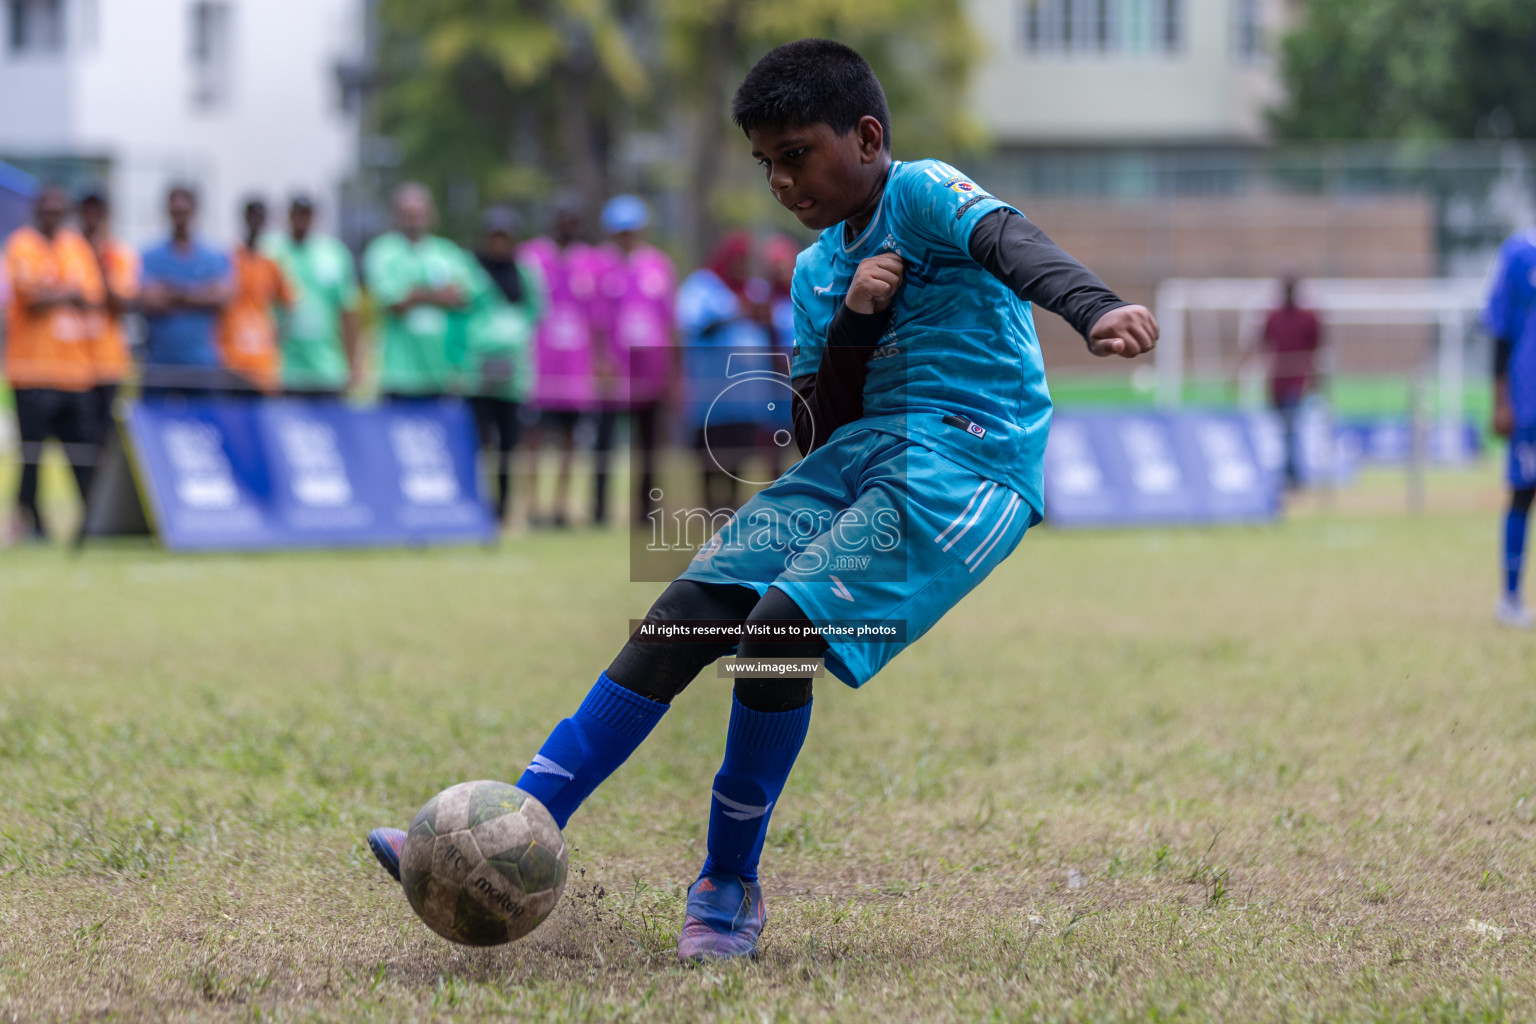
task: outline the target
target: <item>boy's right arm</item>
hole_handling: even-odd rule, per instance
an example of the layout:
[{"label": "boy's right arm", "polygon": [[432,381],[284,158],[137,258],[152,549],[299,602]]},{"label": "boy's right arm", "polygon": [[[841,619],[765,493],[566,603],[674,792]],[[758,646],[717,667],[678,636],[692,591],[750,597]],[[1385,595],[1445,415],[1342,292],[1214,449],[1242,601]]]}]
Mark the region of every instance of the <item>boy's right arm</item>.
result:
[{"label": "boy's right arm", "polygon": [[863,417],[863,392],[869,358],[889,324],[892,302],[904,276],[904,263],[895,253],[886,253],[861,261],[844,302],[838,309],[829,328],[817,371],[792,378],[791,385],[799,399],[793,404],[794,438],[803,456],[823,444],[836,428]]}]

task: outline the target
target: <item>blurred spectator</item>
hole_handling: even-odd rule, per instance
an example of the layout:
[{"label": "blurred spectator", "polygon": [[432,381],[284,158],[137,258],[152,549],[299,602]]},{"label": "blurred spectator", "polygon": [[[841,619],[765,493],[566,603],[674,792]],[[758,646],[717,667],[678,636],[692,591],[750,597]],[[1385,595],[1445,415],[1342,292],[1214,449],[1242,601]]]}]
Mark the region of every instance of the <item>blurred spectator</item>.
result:
[{"label": "blurred spectator", "polygon": [[[633,520],[643,526],[654,503],[651,497],[655,479],[655,461],[662,407],[675,379],[675,313],[676,271],[669,256],[645,242],[650,213],[640,198],[624,194],[609,201],[602,211],[602,227],[612,243],[602,281],[603,319],[610,360],[618,372],[618,387],[604,416],[611,434],[614,410],[626,410],[631,418],[632,451],[639,455]],[[606,454],[598,466],[596,486],[605,493],[608,479]]]},{"label": "blurred spectator", "polygon": [[797,258],[801,247],[792,239],[784,235],[774,235],[765,243],[763,251],[769,289],[769,312],[775,350],[785,353],[792,353],[795,333],[793,302],[791,296],[791,286]]},{"label": "blurred spectator", "polygon": [[295,292],[294,303],[287,315],[281,316],[281,382],[288,395],[335,398],[360,381],[361,371],[358,332],[359,289],[352,255],[338,239],[314,232],[315,203],[308,195],[297,195],[290,202],[287,233],[274,232],[266,237],[263,250],[278,263]]},{"label": "blurred spectator", "polygon": [[94,457],[91,389],[95,378],[88,336],[87,316],[103,302],[103,287],[95,259],[86,240],[62,226],[70,205],[64,189],[50,185],[42,190],[34,203],[34,225],[14,231],[5,249],[5,263],[12,294],[7,309],[7,338],[4,366],[14,397],[22,450],[22,466],[17,499],[17,536],[30,541],[43,537],[37,500],[38,470],[44,444],[51,436],[63,444],[83,501],[88,496]]},{"label": "blurred spectator", "polygon": [[758,431],[756,389],[731,385],[730,378],[746,370],[763,369],[757,360],[731,359],[771,353],[769,334],[757,314],[760,302],[748,296],[754,282],[750,275],[751,237],[744,231],[729,232],[715,247],[705,265],[684,279],[677,296],[677,316],[682,335],[682,368],[688,392],[684,403],[684,424],[692,435],[701,462],[704,505],[712,511],[739,507],[741,474],[754,451]]},{"label": "blurred spectator", "polygon": [[172,395],[195,396],[225,385],[229,378],[221,371],[216,342],[217,321],[232,295],[231,266],[228,255],[199,241],[192,235],[198,200],[190,188],[177,185],[167,195],[167,211],[171,226],[171,238],[143,253],[142,309],[146,317],[144,395],[148,401]]},{"label": "blurred spectator", "polygon": [[223,312],[219,327],[220,354],[225,366],[241,383],[245,394],[270,393],[277,388],[280,356],[275,310],[280,307],[286,310],[293,305],[293,293],[278,263],[260,251],[260,240],[268,217],[265,202],[253,198],[244,205],[245,237],[232,254],[235,287],[233,298]]},{"label": "blurred spectator", "polygon": [[398,187],[393,200],[396,229],[373,240],[364,254],[364,281],[379,306],[382,325],[381,388],[385,396],[398,399],[441,396],[450,390],[452,372],[451,335],[461,334],[474,273],[473,261],[452,241],[430,234],[436,219],[435,203],[425,185],[410,183]]},{"label": "blurred spectator", "polygon": [[516,257],[520,223],[514,210],[499,207],[486,211],[482,223],[482,237],[477,256],[482,271],[473,294],[465,357],[465,388],[474,411],[482,448],[496,453],[496,497],[494,506],[498,522],[505,522],[510,500],[511,457],[519,437],[521,407],[530,395],[533,383],[531,337],[544,308],[543,285],[537,270],[523,264]]},{"label": "blurred spectator", "polygon": [[[568,196],[556,206],[552,236],[533,239],[522,248],[526,258],[541,271],[547,290],[549,306],[536,334],[536,381],[534,394],[540,417],[530,437],[529,456],[534,475],[532,520],[562,527],[569,524],[569,492],[576,428],[581,417],[597,409],[596,361],[602,360],[605,377],[611,376],[605,356],[593,337],[598,318],[598,282],[604,262],[601,253],[579,241],[583,212],[580,202]],[[537,463],[546,430],[558,434],[561,451],[553,510],[547,519],[537,514]],[[593,521],[602,522],[606,517],[602,492],[594,492]]]},{"label": "blurred spectator", "polygon": [[1267,315],[1261,341],[1261,350],[1269,355],[1269,394],[1272,405],[1283,419],[1286,455],[1285,473],[1287,485],[1294,488],[1300,485],[1300,451],[1299,423],[1304,398],[1317,386],[1317,357],[1321,342],[1320,321],[1315,313],[1300,306],[1296,299],[1297,277],[1289,274],[1282,279],[1282,304]]},{"label": "blurred spectator", "polygon": [[95,421],[94,430],[99,449],[112,429],[112,407],[119,388],[133,364],[124,319],[137,300],[139,292],[140,260],[137,251],[111,234],[110,204],[104,190],[91,189],[83,195],[77,207],[81,232],[92,249],[104,287],[104,304],[90,313],[88,323],[95,383],[92,394]]},{"label": "blurred spectator", "polygon": [[[768,321],[772,337],[772,348],[786,367],[792,358],[795,341],[794,307],[791,295],[791,286],[800,245],[787,236],[780,234],[771,237],[762,248],[769,290]],[[760,420],[758,444],[769,464],[769,477],[776,480],[793,454],[788,448],[793,436],[793,408],[786,403],[784,407],[764,411],[771,413]]]}]

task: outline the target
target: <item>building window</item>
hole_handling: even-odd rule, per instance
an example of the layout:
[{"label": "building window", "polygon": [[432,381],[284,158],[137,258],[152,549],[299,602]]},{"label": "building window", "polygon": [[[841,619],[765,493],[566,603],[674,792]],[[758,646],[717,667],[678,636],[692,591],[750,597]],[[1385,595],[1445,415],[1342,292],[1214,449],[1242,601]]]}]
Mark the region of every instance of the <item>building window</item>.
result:
[{"label": "building window", "polygon": [[1263,5],[1261,0],[1232,0],[1233,8],[1234,51],[1239,62],[1252,63],[1263,58],[1266,53],[1266,42],[1263,19]]},{"label": "building window", "polygon": [[229,3],[218,0],[199,0],[191,6],[191,66],[193,85],[193,104],[200,109],[211,110],[224,106],[230,98],[233,76],[233,13]]},{"label": "building window", "polygon": [[1171,53],[1180,49],[1183,37],[1183,0],[1023,0],[1023,46],[1027,52],[1066,54]]},{"label": "building window", "polygon": [[64,0],[6,0],[8,49],[13,55],[24,55],[60,53],[64,48]]}]

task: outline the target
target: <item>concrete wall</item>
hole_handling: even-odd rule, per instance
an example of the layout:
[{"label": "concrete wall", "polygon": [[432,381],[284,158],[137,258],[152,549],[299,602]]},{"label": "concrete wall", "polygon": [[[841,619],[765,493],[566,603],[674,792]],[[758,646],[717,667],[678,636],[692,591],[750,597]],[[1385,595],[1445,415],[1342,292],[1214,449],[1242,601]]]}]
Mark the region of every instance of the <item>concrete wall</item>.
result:
[{"label": "concrete wall", "polygon": [[[1047,233],[1127,299],[1151,305],[1158,283],[1169,277],[1267,277],[1291,271],[1304,276],[1359,277],[1427,277],[1436,274],[1435,215],[1431,200],[1422,196],[1388,196],[1354,200],[1276,195],[1225,199],[1177,199],[1138,205],[1009,197]],[[1038,311],[1036,318],[1049,367],[1104,365],[1087,354],[1081,339],[1060,318]],[[1378,341],[1384,346],[1371,360],[1375,366],[1423,337],[1418,329],[1361,328],[1352,331],[1352,351],[1363,354]],[[1236,348],[1236,320],[1219,325],[1224,347]]]}]

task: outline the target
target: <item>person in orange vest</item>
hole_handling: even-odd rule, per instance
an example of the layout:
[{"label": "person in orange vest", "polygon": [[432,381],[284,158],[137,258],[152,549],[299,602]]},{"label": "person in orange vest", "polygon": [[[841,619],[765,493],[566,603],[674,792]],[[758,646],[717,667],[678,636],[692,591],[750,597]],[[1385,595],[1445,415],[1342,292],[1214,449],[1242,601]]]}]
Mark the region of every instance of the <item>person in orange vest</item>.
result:
[{"label": "person in orange vest", "polygon": [[22,468],[17,497],[17,535],[24,540],[42,540],[42,523],[37,503],[38,469],[44,443],[51,437],[63,444],[83,501],[88,496],[94,459],[90,394],[95,378],[88,341],[87,317],[103,303],[103,288],[96,262],[85,239],[62,226],[70,206],[64,189],[49,185],[40,192],[34,204],[34,224],[14,231],[5,249],[4,261],[12,292],[7,308],[7,335],[3,369],[13,391],[22,449]]},{"label": "person in orange vest", "polygon": [[235,285],[233,299],[223,312],[218,333],[220,355],[225,367],[250,388],[250,394],[274,392],[279,384],[280,348],[275,309],[292,307],[294,299],[293,291],[277,263],[259,249],[267,217],[266,204],[257,198],[247,202],[244,207],[245,239],[232,253]]},{"label": "person in orange vest", "polygon": [[98,449],[105,439],[112,423],[112,407],[119,388],[131,369],[132,359],[123,318],[132,308],[139,295],[140,261],[136,250],[113,236],[110,223],[110,203],[104,191],[92,188],[79,198],[77,212],[81,233],[93,252],[103,287],[103,305],[88,316],[89,342],[95,382],[92,392],[93,428]]}]

